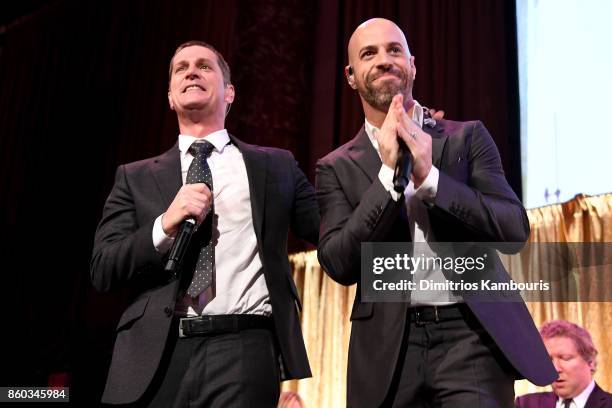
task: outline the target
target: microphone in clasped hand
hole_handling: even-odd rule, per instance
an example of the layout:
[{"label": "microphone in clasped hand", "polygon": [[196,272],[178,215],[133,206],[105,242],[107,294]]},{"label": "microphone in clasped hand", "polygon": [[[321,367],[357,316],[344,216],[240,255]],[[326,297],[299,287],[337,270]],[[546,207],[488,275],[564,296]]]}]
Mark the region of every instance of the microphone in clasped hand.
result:
[{"label": "microphone in clasped hand", "polygon": [[394,183],[394,190],[399,193],[403,193],[407,186],[409,182],[412,169],[412,155],[409,149],[403,140],[399,139],[398,141],[399,145],[399,156],[397,161],[393,179]]},{"label": "microphone in clasped hand", "polygon": [[167,261],[164,270],[170,272],[176,276],[178,267],[181,263],[191,238],[196,228],[196,221],[192,217],[183,221],[172,245],[170,249]]},{"label": "microphone in clasped hand", "polygon": [[[184,256],[189,244],[191,237],[197,228],[195,219],[189,218],[184,220],[181,225],[169,252],[167,261],[164,270],[171,273],[176,276],[178,268],[182,262]],[[207,183],[207,187],[210,188]]]}]

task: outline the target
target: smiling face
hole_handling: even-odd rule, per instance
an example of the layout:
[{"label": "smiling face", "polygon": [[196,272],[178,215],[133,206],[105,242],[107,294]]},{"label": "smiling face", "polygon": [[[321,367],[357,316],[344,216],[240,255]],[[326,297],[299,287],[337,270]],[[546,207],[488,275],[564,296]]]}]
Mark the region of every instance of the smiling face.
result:
[{"label": "smiling face", "polygon": [[574,342],[571,338],[562,336],[558,336],[544,339],[544,343],[548,352],[560,377],[551,385],[556,395],[564,399],[574,398],[582,392],[591,382],[594,369],[594,362],[588,362],[579,353]]},{"label": "smiling face", "polygon": [[358,91],[363,102],[375,109],[382,112],[386,112],[394,95],[400,93],[404,95],[404,101],[412,100],[412,91],[416,70],[414,63],[414,57],[410,55],[406,39],[399,27],[389,20],[377,18],[365,22],[356,29],[349,42],[349,65],[345,70],[349,85]]},{"label": "smiling face", "polygon": [[198,45],[193,45],[181,49],[173,57],[168,95],[169,107],[176,111],[179,116],[184,116],[195,112],[199,112],[216,117],[224,117],[226,110],[227,104],[233,102],[234,96],[234,87],[230,84],[225,84],[223,74],[217,56],[211,49]]}]

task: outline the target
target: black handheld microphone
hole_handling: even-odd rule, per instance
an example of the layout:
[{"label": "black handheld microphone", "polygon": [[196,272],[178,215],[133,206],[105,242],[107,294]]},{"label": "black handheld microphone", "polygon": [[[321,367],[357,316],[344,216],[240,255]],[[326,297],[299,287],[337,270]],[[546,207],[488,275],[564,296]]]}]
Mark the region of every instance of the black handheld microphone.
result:
[{"label": "black handheld microphone", "polygon": [[194,219],[190,218],[182,222],[182,223],[177,234],[169,252],[168,258],[164,270],[170,272],[176,276],[178,266],[180,265],[191,238],[196,228],[196,223]]},{"label": "black handheld microphone", "polygon": [[409,182],[412,169],[412,155],[409,149],[403,140],[398,140],[400,149],[399,150],[399,156],[397,161],[393,179],[394,185],[394,190],[399,193],[403,193],[407,186]]},{"label": "black handheld microphone", "polygon": [[[164,270],[171,273],[176,276],[178,267],[182,262],[184,256],[189,244],[191,237],[197,228],[195,219],[190,218],[183,221],[172,245],[169,251],[168,258]],[[205,183],[209,189],[210,189],[209,183]]]}]

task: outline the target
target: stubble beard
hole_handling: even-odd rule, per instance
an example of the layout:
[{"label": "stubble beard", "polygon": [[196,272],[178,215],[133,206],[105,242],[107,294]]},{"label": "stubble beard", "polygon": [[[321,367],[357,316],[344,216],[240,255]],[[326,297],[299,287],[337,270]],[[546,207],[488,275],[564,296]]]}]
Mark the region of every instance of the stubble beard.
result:
[{"label": "stubble beard", "polygon": [[398,94],[398,93],[403,95],[405,100],[407,99],[413,84],[412,79],[408,77],[407,73],[401,69],[394,73],[400,80],[399,82],[395,81],[384,81],[376,87],[373,82],[381,75],[386,73],[381,73],[377,75],[369,74],[366,78],[365,86],[359,86],[359,92],[366,102],[376,109],[383,112],[387,112],[394,96]]}]

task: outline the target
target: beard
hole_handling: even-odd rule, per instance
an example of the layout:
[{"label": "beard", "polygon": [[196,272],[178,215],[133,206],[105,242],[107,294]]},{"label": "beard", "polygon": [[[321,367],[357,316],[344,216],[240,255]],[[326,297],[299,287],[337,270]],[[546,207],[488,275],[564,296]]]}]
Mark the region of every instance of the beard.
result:
[{"label": "beard", "polygon": [[[406,71],[400,69],[396,71],[374,72],[369,73],[366,78],[365,85],[359,87],[359,92],[366,102],[376,109],[384,112],[388,111],[391,102],[394,96],[399,93],[406,99],[410,93],[413,85],[413,80],[408,75]],[[399,83],[396,81],[383,81],[375,86],[374,81],[381,76],[389,73],[394,74],[400,79]]]}]

